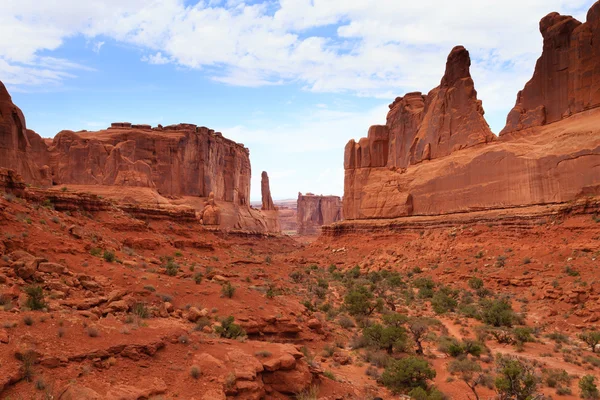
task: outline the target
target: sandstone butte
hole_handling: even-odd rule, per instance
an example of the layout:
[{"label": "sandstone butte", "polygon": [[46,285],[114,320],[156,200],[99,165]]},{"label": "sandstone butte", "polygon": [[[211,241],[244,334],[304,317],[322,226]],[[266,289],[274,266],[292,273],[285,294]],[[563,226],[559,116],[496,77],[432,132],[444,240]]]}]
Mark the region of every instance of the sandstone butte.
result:
[{"label": "sandstone butte", "polygon": [[251,169],[248,148],[223,137],[221,133],[191,124],[152,127],[127,123],[113,123],[108,129],[95,132],[60,131],[53,139],[43,139],[34,131],[27,129],[24,115],[12,100],[4,85],[0,81],[0,167],[13,169],[22,176],[25,182],[36,187],[68,187],[98,194],[116,201],[169,209],[189,207],[201,211],[210,204],[212,216],[218,214],[220,218],[211,218],[209,225],[217,224],[219,228],[266,232],[279,232],[277,213],[273,205],[262,212],[249,207]]},{"label": "sandstone butte", "polygon": [[315,195],[311,193],[303,194],[299,192],[297,202],[297,233],[300,235],[312,235],[319,234],[321,226],[330,224],[342,220],[342,202],[339,196],[331,196]]},{"label": "sandstone butte", "polygon": [[540,30],[544,38],[543,52],[537,63],[533,77],[518,95],[516,107],[508,115],[506,126],[498,139],[492,134],[483,116],[483,107],[477,96],[469,71],[470,62],[469,53],[460,45],[450,52],[441,84],[426,95],[411,93],[396,99],[390,106],[386,125],[370,127],[368,137],[346,144],[344,158],[345,178],[343,212],[345,220],[368,219],[384,219],[412,216],[424,216],[567,202],[586,196],[600,194],[600,44],[600,2],[596,2],[589,11],[583,24],[572,17],[551,13],[540,21]]}]

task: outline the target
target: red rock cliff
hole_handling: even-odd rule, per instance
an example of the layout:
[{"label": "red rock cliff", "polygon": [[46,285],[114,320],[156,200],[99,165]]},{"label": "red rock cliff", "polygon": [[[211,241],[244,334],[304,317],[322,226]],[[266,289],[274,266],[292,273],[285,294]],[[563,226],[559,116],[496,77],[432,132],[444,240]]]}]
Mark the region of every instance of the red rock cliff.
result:
[{"label": "red rock cliff", "polygon": [[390,106],[386,126],[372,126],[369,130],[367,138],[363,138],[357,143],[352,139],[346,146],[344,163],[346,169],[381,167],[386,166],[404,168],[422,161],[449,155],[456,150],[491,141],[495,138],[483,116],[484,112],[481,103],[478,99],[469,70],[471,61],[468,52],[463,46],[458,46],[453,49],[448,57],[445,73],[439,86],[425,95],[418,92],[408,94],[404,97],[397,98]]},{"label": "red rock cliff", "polygon": [[112,185],[121,186],[136,186],[156,188],[160,194],[170,196],[184,195],[206,197],[213,191],[216,199],[246,206],[249,196],[251,172],[248,149],[207,128],[188,124],[182,124],[152,129],[145,125],[133,125],[126,123],[115,123],[110,129],[97,132],[80,132],[62,131],[54,139],[50,149],[50,167],[54,184]]},{"label": "red rock cliff", "polygon": [[326,225],[342,220],[342,202],[339,196],[319,196],[309,193],[305,195],[299,192],[297,203],[297,232],[301,235],[315,234],[320,232],[320,227]]},{"label": "red rock cliff", "polygon": [[345,170],[344,219],[382,219],[421,215],[433,215],[534,205],[568,202],[584,196],[600,195],[600,35],[600,1],[589,10],[586,24],[554,13],[542,19],[540,26],[544,39],[544,49],[532,79],[518,97],[517,106],[511,111],[504,133],[527,129],[526,134],[507,135],[498,140],[492,140],[468,72],[468,53],[461,47],[455,48],[450,55],[441,85],[426,96],[413,92],[391,104],[386,126],[371,127],[368,138],[347,144],[344,157]]},{"label": "red rock cliff", "polygon": [[557,13],[552,13],[543,18],[540,23],[540,31],[544,39],[542,56],[538,59],[532,78],[518,94],[516,104],[507,117],[507,123],[500,135],[528,128],[553,123],[571,115],[588,109],[600,106],[600,2],[596,2],[587,13],[587,20],[583,24],[570,16],[564,16]]},{"label": "red rock cliff", "polygon": [[45,183],[44,174],[34,160],[38,160],[43,163],[47,158],[47,151],[45,143],[33,132],[27,130],[25,118],[22,112],[17,106],[13,104],[12,99],[3,83],[0,81],[0,167],[9,168],[13,169],[22,176],[25,181],[31,183]]}]

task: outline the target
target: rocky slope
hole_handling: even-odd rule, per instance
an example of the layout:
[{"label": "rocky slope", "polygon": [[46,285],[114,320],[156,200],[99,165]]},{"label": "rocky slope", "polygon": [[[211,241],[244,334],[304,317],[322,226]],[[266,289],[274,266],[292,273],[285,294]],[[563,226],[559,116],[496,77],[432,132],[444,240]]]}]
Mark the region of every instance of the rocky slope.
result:
[{"label": "rocky slope", "polygon": [[308,235],[319,234],[321,226],[330,224],[342,220],[342,206],[341,199],[337,196],[330,196],[316,195],[309,193],[303,195],[299,192],[297,203],[297,233],[300,235]]},{"label": "rocky slope", "polygon": [[[349,142],[344,154],[345,176],[344,215],[346,220],[357,219],[392,218],[415,215],[435,215],[470,211],[566,202],[585,196],[600,194],[600,111],[594,107],[598,93],[596,76],[600,68],[600,54],[589,44],[600,40],[600,1],[589,11],[587,24],[580,24],[572,18],[551,14],[542,20],[541,27],[545,40],[544,51],[531,81],[520,95],[518,108],[528,110],[543,106],[549,110],[543,122],[511,124],[515,111],[511,112],[505,133],[511,131],[513,125],[522,130],[493,141],[468,72],[469,63],[468,54],[461,46],[451,51],[441,86],[425,97],[414,93],[398,99],[391,106],[387,125],[371,127],[368,138]],[[562,60],[564,64],[552,64]]]}]

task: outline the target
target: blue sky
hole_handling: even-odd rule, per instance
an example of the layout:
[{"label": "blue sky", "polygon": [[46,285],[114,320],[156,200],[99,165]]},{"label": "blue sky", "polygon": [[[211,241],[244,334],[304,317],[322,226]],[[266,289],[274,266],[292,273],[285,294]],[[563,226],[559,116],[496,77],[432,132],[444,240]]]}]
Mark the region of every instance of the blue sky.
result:
[{"label": "blue sky", "polygon": [[273,196],[278,199],[297,197],[297,191],[343,195],[343,147],[348,140],[366,135],[369,125],[384,123],[388,104],[397,96],[415,90],[426,92],[439,84],[450,49],[457,44],[465,45],[473,58],[472,75],[494,133],[500,130],[519,90],[530,77],[542,47],[537,21],[551,10],[571,14],[583,21],[592,0],[534,0],[486,2],[469,0],[408,2],[395,0],[315,0],[243,1],[237,0],[187,1],[109,0],[90,2],[75,0],[37,1],[27,0],[3,0],[0,5],[0,77],[26,115],[28,127],[49,138],[62,130],[98,130],[117,120],[156,125],[188,122],[210,127],[250,148],[253,171],[252,200],[260,198],[260,171],[269,171]]}]

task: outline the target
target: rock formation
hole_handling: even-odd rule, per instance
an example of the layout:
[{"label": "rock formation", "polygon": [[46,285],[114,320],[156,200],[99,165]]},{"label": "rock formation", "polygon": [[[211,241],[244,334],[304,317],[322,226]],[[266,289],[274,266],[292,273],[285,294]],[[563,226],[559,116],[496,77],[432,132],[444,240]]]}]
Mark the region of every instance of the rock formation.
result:
[{"label": "rock formation", "polygon": [[570,16],[564,16],[557,13],[552,13],[543,18],[540,23],[540,31],[544,40],[542,54],[538,61],[532,78],[518,94],[516,104],[507,117],[507,123],[500,135],[528,128],[552,123],[582,111],[600,106],[600,27],[600,2],[596,2],[587,13],[587,21],[583,24]]},{"label": "rock formation", "polygon": [[339,196],[320,196],[309,193],[305,195],[299,192],[297,203],[297,234],[304,235],[316,234],[320,232],[320,227],[326,225],[342,220],[342,202]]},{"label": "rock formation", "polygon": [[371,126],[367,138],[362,138],[357,144],[353,139],[346,145],[344,163],[346,170],[363,168],[388,167],[404,168],[422,161],[445,156],[457,150],[493,140],[494,136],[483,116],[484,112],[481,103],[478,99],[469,70],[470,60],[468,51],[463,46],[458,46],[453,49],[448,58],[445,73],[439,86],[425,95],[418,92],[408,94],[404,97],[398,97],[390,106],[386,125]]},{"label": "rock formation", "polygon": [[267,172],[263,171],[261,175],[261,185],[262,205],[261,209],[265,211],[272,211],[277,210],[273,202],[270,189],[269,178]]},{"label": "rock formation", "polygon": [[39,161],[42,163],[48,158],[47,154],[43,154],[45,149],[45,145],[39,136],[33,132],[27,130],[25,118],[22,112],[17,106],[12,103],[12,99],[3,83],[0,81],[0,167],[9,168],[14,170],[23,177],[26,182],[45,183],[44,175],[34,160]]},{"label": "rock formation", "polygon": [[200,218],[203,224],[203,225],[214,226],[219,226],[220,222],[220,209],[216,204],[214,198],[214,194],[212,191],[209,195],[208,200],[204,203],[204,207],[200,214]]},{"label": "rock formation", "polygon": [[499,140],[493,140],[468,72],[468,53],[461,47],[454,48],[450,54],[442,84],[426,96],[412,92],[391,104],[386,126],[371,126],[368,137],[357,142],[350,141],[345,149],[344,161],[345,171],[344,219],[392,218],[415,215],[432,215],[542,204],[569,202],[583,196],[600,194],[600,88],[600,48],[596,45],[600,40],[600,1],[590,9],[585,25],[571,18],[553,13],[544,18],[540,24],[544,40],[544,52],[537,64],[533,78],[519,95],[517,106],[511,111],[504,133],[527,128],[527,135],[505,135]]},{"label": "rock formation", "polygon": [[[278,216],[272,201],[267,202],[265,211],[251,209],[249,204],[251,169],[248,148],[223,137],[221,133],[191,124],[182,124],[152,127],[148,125],[120,122],[112,123],[108,129],[96,132],[62,131],[51,140],[42,138],[34,132],[26,129],[25,119],[20,109],[14,105],[5,87],[0,83],[0,167],[14,170],[27,184],[45,187],[68,185],[99,194],[133,209],[155,210],[161,215],[170,215],[172,209],[187,208],[187,212],[197,210],[206,224],[228,230],[243,230],[261,232],[280,232]],[[266,177],[268,200],[270,194]]]},{"label": "rock formation", "polygon": [[161,128],[149,129],[145,126],[125,123],[114,123],[109,129],[97,132],[82,132],[62,131],[55,137],[49,150],[51,156],[50,168],[55,184],[136,186],[156,188],[159,193],[166,196],[195,196],[206,197],[213,191],[216,199],[246,206],[249,197],[250,183],[250,165],[248,149],[207,128],[185,123]]}]

